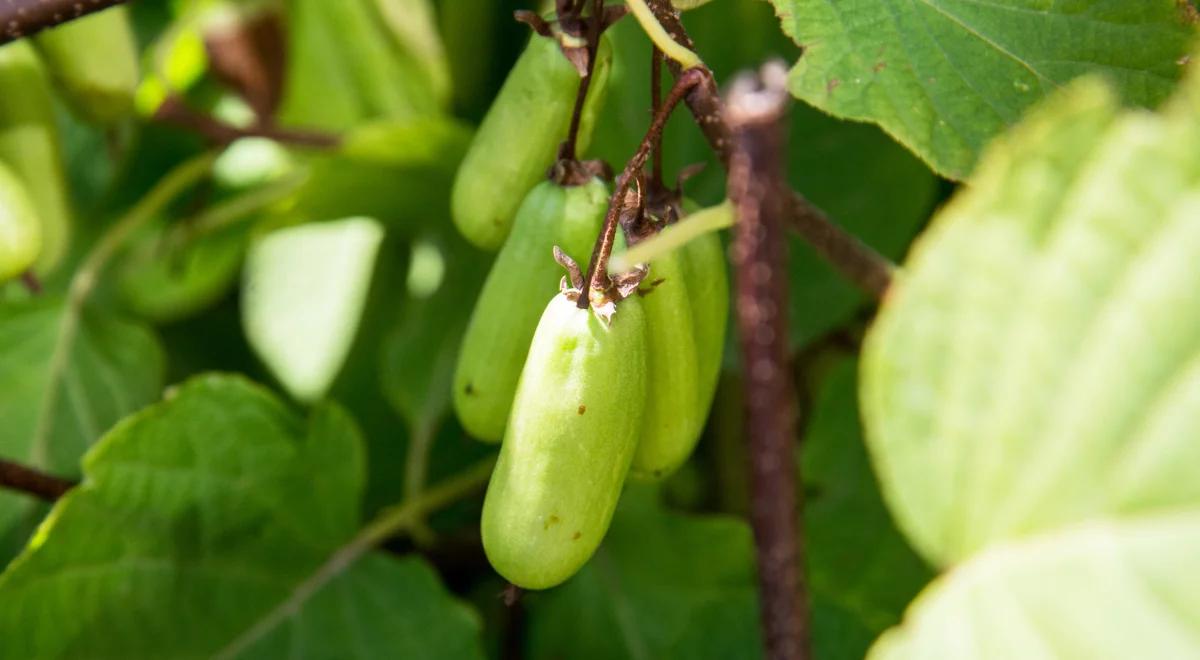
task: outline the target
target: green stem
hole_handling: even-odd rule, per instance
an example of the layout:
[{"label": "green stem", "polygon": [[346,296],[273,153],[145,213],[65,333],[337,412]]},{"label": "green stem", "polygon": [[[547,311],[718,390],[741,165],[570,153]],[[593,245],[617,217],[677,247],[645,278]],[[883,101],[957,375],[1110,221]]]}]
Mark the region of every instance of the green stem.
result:
[{"label": "green stem", "polygon": [[464,471],[424,491],[418,496],[384,510],[355,537],[346,547],[359,546],[364,550],[378,544],[396,534],[406,530],[412,523],[441,508],[475,491],[484,485],[490,477],[495,461],[494,457],[483,460]]},{"label": "green stem", "polygon": [[[410,502],[420,498],[425,489],[428,475],[429,456],[433,442],[434,432],[434,425],[426,419],[412,425],[409,447],[406,455],[404,493],[404,502]],[[418,515],[409,528],[415,541],[422,547],[430,546],[434,540],[434,532],[425,524],[424,515]]]},{"label": "green stem", "polygon": [[109,261],[133,234],[154,218],[178,195],[208,175],[217,156],[216,152],[206,152],[179,165],[164,177],[103,235],[71,280],[68,297],[71,308],[78,308],[94,289],[103,270]]},{"label": "green stem", "polygon": [[610,275],[631,270],[637,263],[648,263],[675,250],[702,235],[732,226],[734,221],[733,207],[728,199],[721,204],[700,210],[686,217],[655,235],[638,243],[624,252],[612,256],[609,265]]},{"label": "green stem", "polygon": [[656,46],[667,57],[675,61],[685,70],[704,64],[697,54],[674,39],[657,19],[645,0],[626,0],[626,4],[645,32]]},{"label": "green stem", "polygon": [[245,219],[253,213],[289,197],[308,181],[308,173],[304,172],[287,176],[269,184],[249,191],[214,206],[198,214],[181,228],[186,240],[190,241],[225,229]]}]

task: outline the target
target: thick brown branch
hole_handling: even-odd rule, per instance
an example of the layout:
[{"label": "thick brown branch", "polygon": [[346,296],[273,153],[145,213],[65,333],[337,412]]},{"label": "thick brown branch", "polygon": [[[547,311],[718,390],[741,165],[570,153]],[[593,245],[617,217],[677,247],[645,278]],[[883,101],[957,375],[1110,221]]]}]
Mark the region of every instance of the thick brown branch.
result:
[{"label": "thick brown branch", "polygon": [[798,192],[788,190],[790,209],[786,216],[787,225],[799,235],[822,257],[842,274],[847,279],[877,300],[882,300],[890,285],[895,268],[894,264],[828,218],[823,211],[813,205]]},{"label": "thick brown branch", "polygon": [[751,518],[757,551],[761,612],[768,659],[795,660],[808,657],[808,610],[805,580],[801,570],[803,545],[799,520],[803,520],[803,502],[795,487],[798,469],[793,452],[796,440],[796,396],[788,359],[787,302],[788,275],[784,220],[791,211],[791,196],[784,176],[787,104],[786,71],[779,62],[765,66],[760,79],[745,76],[735,81],[729,93],[725,116],[732,136],[728,188],[737,212],[733,256],[736,272],[736,307],[745,380],[744,397],[745,429],[749,444],[751,479]]},{"label": "thick brown branch", "polygon": [[40,31],[122,3],[125,0],[3,0],[0,4],[0,45],[25,37],[30,36]]},{"label": "thick brown branch", "polygon": [[[792,191],[787,223],[827,261],[845,277],[878,300],[882,298],[890,283],[894,268],[890,261],[835,224],[826,214],[798,193]],[[725,168],[729,171],[730,145],[729,128],[723,120],[722,102],[717,93],[715,82],[694,88],[684,100],[704,135]],[[667,0],[647,0],[657,19],[674,40],[694,51],[694,44],[681,23],[679,15]],[[668,67],[677,78],[682,72],[680,65],[673,60],[668,60]]]},{"label": "thick brown branch", "polygon": [[0,487],[7,489],[26,493],[47,501],[53,502],[75,486],[75,482],[41,472],[37,470],[0,458]]},{"label": "thick brown branch", "polygon": [[321,132],[290,129],[267,125],[258,125],[246,128],[241,128],[224,123],[212,117],[191,109],[179,97],[167,97],[159,107],[154,116],[156,120],[190,130],[202,136],[216,145],[225,145],[243,137],[261,137],[271,139],[284,144],[326,149],[338,146],[341,140],[339,136]]}]

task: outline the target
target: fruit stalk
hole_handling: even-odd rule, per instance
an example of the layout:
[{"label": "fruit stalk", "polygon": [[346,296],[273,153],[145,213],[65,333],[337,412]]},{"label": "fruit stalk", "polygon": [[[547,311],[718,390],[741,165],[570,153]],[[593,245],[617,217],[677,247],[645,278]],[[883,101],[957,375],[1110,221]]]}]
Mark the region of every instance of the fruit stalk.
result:
[{"label": "fruit stalk", "polygon": [[0,45],[25,37],[30,36],[40,31],[122,3],[125,0],[9,0],[0,4]]},{"label": "fruit stalk", "polygon": [[[584,279],[585,285],[591,290],[607,290],[609,286],[608,263],[615,242],[618,219],[631,183],[641,171],[654,145],[661,134],[672,111],[692,88],[711,80],[711,73],[704,69],[697,68],[688,70],[678,77],[662,105],[654,115],[652,122],[635,153],[626,164],[614,187],[601,234],[597,238]],[[589,306],[589,295],[579,296],[577,306],[583,310]]]},{"label": "fruit stalk", "polygon": [[801,570],[803,549],[802,537],[803,501],[795,486],[799,470],[794,455],[796,432],[796,398],[788,356],[786,245],[783,220],[789,212],[789,192],[784,177],[787,102],[786,71],[780,62],[765,65],[760,77],[746,76],[736,79],[728,95],[725,118],[733,138],[727,189],[737,211],[733,256],[736,273],[736,305],[744,378],[744,428],[749,445],[751,480],[751,520],[756,544],[761,614],[768,658],[779,660],[809,658],[807,587]]},{"label": "fruit stalk", "polygon": [[578,139],[585,102],[592,78],[599,46],[600,36],[605,27],[602,15],[603,11],[603,0],[592,0],[592,20],[587,22],[587,48],[588,61],[585,75],[581,78],[569,126],[567,137],[560,151],[559,158],[565,160],[576,160],[576,144]]}]

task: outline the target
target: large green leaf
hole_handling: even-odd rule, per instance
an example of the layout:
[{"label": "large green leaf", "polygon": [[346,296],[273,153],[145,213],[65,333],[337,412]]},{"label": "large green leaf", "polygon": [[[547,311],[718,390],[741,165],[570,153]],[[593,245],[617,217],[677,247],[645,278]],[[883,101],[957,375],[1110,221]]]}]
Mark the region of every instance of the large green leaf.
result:
[{"label": "large green leaf", "polygon": [[321,406],[303,420],[262,389],[234,376],[207,376],[187,382],[160,403],[124,421],[85,458],[85,482],[61,499],[25,551],[0,578],[0,658],[160,658],[229,657],[370,658],[397,653],[406,657],[475,657],[477,625],[472,616],[445,593],[427,567],[418,560],[397,561],[374,555],[355,561],[337,554],[357,528],[364,467],[361,441],[352,420],[337,407]]},{"label": "large green leaf", "polygon": [[1082,81],[1041,107],[986,154],[971,186],[952,201],[918,244],[868,336],[864,353],[862,401],[871,450],[891,508],[914,544],[935,564],[951,564],[996,541],[1033,534],[1086,520],[1197,506],[1200,501],[1200,444],[1193,441],[1200,430],[1200,308],[1193,288],[1200,275],[1200,81],[1194,76],[1186,93],[1162,115],[1119,111],[1114,93],[1097,80]]},{"label": "large green leaf", "polygon": [[[799,103],[790,109],[788,164],[790,182],[842,226],[890,258],[898,258],[928,215],[936,190],[936,180],[927,167],[875,127],[836,119]],[[781,32],[769,4],[755,0],[722,0],[688,11],[682,18],[701,56],[723,84],[749,65],[774,56],[796,57],[797,49]],[[605,121],[599,123],[592,150],[618,167],[631,156],[649,123],[649,41],[636,22],[628,19],[611,28],[615,57]],[[789,239],[790,330],[794,346],[802,345],[847,321],[866,302],[863,295],[798,238]],[[672,179],[680,167],[693,163],[707,163],[707,168],[684,185],[688,195],[707,206],[723,199],[726,175],[688,113],[682,108],[669,121],[664,140],[665,175]],[[738,38],[729,38],[730,25],[737,25]],[[664,90],[669,84],[669,76],[664,75]]]},{"label": "large green leaf", "polygon": [[666,511],[656,499],[656,492],[646,487],[628,488],[602,546],[583,570],[559,589],[527,596],[530,621],[528,652],[531,658],[613,659],[618,658],[755,658],[761,655],[750,529],[742,522],[731,518],[687,516]]},{"label": "large green leaf", "polygon": [[1092,524],[989,550],[945,575],[914,603],[902,627],[892,630],[879,641],[868,657],[872,660],[900,660],[936,658],[988,658],[1122,660],[1133,658],[1200,658],[1200,511],[1164,514],[1138,520]]},{"label": "large green leaf", "polygon": [[[79,459],[116,421],[160,396],[164,368],[162,351],[155,337],[144,328],[99,311],[72,306],[57,297],[46,297],[23,301],[0,302],[0,450],[0,456],[71,477],[79,473]],[[8,530],[28,504],[12,492],[0,494],[0,533]]]},{"label": "large green leaf", "polygon": [[790,76],[794,95],[836,116],[877,123],[945,176],[958,179],[967,176],[986,142],[1018,120],[1024,110],[1051,91],[1083,73],[1102,72],[1116,84],[1125,100],[1153,106],[1168,94],[1194,37],[1187,3],[1176,0],[1074,0],[1066,3],[1043,0],[773,0],[785,31],[806,50]]},{"label": "large green leaf", "polygon": [[361,321],[375,261],[384,232],[377,222],[368,218],[352,218],[331,222],[310,224],[276,230],[254,244],[247,258],[242,295],[243,324],[248,341],[283,385],[299,400],[312,402],[324,395],[343,365]]},{"label": "large green leaf", "polygon": [[813,595],[813,639],[815,656],[825,660],[862,658],[873,638],[897,622],[905,607],[932,576],[892,524],[871,471],[860,428],[857,401],[856,361],[846,358],[832,365],[816,394],[802,445],[805,492],[806,557],[810,588]]}]

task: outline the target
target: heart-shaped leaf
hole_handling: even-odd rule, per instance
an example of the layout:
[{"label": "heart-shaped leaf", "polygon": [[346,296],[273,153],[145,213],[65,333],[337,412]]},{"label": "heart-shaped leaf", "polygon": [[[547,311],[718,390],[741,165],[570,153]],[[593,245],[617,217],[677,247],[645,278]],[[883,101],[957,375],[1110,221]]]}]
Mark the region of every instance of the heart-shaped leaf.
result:
[{"label": "heart-shaped leaf", "polygon": [[785,31],[806,50],[791,74],[791,88],[794,95],[836,116],[877,123],[945,176],[960,179],[969,174],[985,143],[1018,120],[1026,108],[1074,78],[1089,73],[1103,73],[1111,79],[1126,100],[1151,107],[1169,94],[1194,37],[1193,12],[1186,1],[1166,0],[1047,2],[1043,0],[1005,0],[997,3],[972,0],[773,0]]},{"label": "heart-shaped leaf", "polygon": [[181,386],[161,402],[122,422],[85,458],[85,481],[60,500],[25,550],[0,578],[0,658],[182,658],[213,657],[276,658],[479,657],[476,619],[444,591],[431,571],[421,560],[347,554],[344,549],[357,528],[364,469],[363,443],[353,422],[340,408],[324,405],[303,420],[263,389],[233,376],[202,376]]}]

